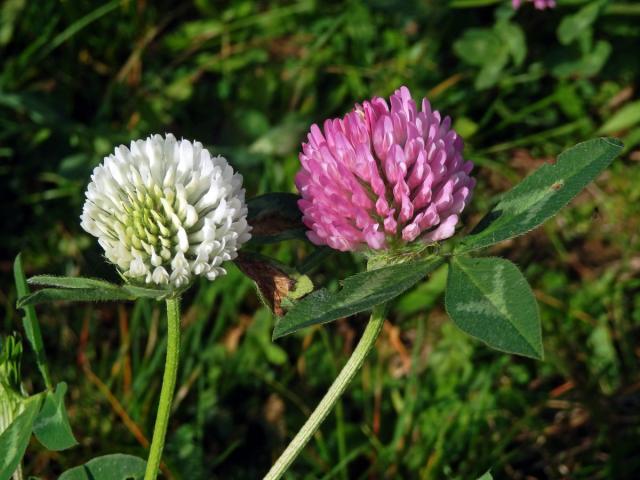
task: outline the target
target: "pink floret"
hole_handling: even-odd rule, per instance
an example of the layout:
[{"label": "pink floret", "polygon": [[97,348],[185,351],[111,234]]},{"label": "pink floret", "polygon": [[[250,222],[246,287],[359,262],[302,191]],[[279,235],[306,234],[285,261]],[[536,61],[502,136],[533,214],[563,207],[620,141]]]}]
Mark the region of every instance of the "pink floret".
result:
[{"label": "pink floret", "polygon": [[461,213],[470,200],[476,181],[469,176],[474,164],[462,158],[463,141],[451,127],[449,116],[442,119],[440,113],[432,110],[428,101],[424,98],[419,111],[408,89],[403,86],[390,97],[390,107],[384,99],[378,97],[357,106],[343,118],[326,120],[321,129],[317,124],[312,125],[299,157],[302,164],[295,181],[302,198],[299,203],[305,225],[309,228],[308,237],[316,245],[327,245],[340,251],[353,251],[368,248],[376,250],[389,248],[390,242],[395,244],[417,240],[431,243],[443,240],[453,235]]}]

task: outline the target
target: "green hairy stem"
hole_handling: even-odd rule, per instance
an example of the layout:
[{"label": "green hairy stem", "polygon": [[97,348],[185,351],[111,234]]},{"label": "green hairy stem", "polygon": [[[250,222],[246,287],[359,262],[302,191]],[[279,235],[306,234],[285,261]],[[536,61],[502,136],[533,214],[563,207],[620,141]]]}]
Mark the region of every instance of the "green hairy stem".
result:
[{"label": "green hairy stem", "polygon": [[298,456],[333,408],[350,383],[361,368],[369,353],[375,344],[385,320],[386,304],[374,306],[370,319],[362,336],[353,353],[319,404],[264,478],[264,480],[276,480],[281,478],[288,468]]},{"label": "green hairy stem", "polygon": [[167,348],[165,366],[158,409],[144,480],[154,480],[157,476],[161,461],[175,387],[179,361],[180,339],[180,298],[171,298],[166,300],[168,327]]}]

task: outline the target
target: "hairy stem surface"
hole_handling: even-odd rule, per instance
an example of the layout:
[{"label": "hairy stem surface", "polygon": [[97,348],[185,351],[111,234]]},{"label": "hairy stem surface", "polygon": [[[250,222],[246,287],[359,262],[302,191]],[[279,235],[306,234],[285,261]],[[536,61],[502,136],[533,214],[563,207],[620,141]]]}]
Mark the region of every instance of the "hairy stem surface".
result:
[{"label": "hairy stem surface", "polygon": [[384,323],[386,309],[384,305],[378,305],[373,310],[369,321],[359,342],[351,356],[319,404],[264,478],[264,480],[275,480],[280,479],[318,429],[362,366],[370,351],[373,347]]},{"label": "hairy stem surface", "polygon": [[165,366],[158,409],[144,480],[152,480],[156,479],[161,461],[175,387],[179,361],[180,339],[180,298],[171,298],[166,300],[168,326],[167,347]]}]

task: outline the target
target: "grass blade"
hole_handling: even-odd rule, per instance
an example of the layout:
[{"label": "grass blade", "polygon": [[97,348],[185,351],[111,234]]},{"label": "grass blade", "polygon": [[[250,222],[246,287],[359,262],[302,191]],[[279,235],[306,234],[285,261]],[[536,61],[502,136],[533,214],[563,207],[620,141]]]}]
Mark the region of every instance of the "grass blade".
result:
[{"label": "grass blade", "polygon": [[[25,313],[23,323],[27,338],[33,349],[36,356],[36,361],[45,383],[47,389],[51,390],[53,386],[49,371],[41,332],[35,309],[32,305],[21,305]],[[18,304],[24,298],[29,296],[31,293],[25,277],[22,265],[21,254],[18,254],[14,262],[14,276],[18,297]]]}]

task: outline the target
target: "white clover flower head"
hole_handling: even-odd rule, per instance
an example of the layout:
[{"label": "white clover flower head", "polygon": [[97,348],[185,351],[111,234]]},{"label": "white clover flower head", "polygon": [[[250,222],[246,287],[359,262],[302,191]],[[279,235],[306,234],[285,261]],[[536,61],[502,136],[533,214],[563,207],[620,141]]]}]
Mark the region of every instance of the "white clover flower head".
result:
[{"label": "white clover flower head", "polygon": [[240,247],[251,238],[249,226],[246,219],[247,209],[241,174],[235,173],[223,156],[213,157],[199,142],[179,141],[170,133],[164,137],[157,135],[131,142],[130,149],[121,144],[94,170],[86,192],[86,199],[81,217],[81,227],[97,238],[108,260],[116,265],[124,277],[133,282],[179,289],[188,286],[195,276],[206,276],[210,281],[226,273],[221,263],[235,258]]}]

